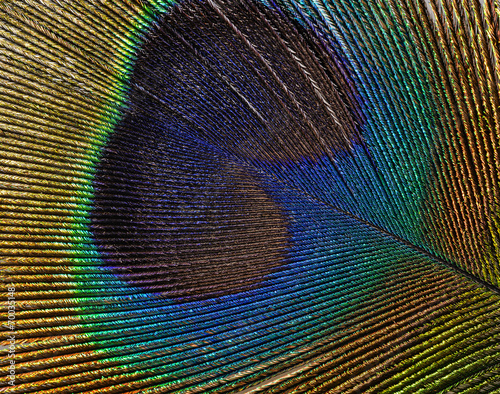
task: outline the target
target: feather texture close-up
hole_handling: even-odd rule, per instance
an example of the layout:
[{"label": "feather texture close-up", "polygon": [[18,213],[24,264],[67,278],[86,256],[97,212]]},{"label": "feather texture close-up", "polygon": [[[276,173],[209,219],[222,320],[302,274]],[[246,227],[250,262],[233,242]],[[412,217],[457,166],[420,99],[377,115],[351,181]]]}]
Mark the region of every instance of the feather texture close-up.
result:
[{"label": "feather texture close-up", "polygon": [[500,393],[500,2],[489,0],[0,0],[0,253],[2,341],[1,393],[409,393]]}]

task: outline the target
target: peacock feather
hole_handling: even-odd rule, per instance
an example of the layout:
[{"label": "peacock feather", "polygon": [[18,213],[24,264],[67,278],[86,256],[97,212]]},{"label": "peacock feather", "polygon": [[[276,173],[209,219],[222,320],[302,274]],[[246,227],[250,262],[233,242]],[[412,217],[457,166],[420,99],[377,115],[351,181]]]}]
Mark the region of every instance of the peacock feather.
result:
[{"label": "peacock feather", "polygon": [[0,269],[2,281],[1,393],[500,393],[500,4],[494,0],[0,0]]}]

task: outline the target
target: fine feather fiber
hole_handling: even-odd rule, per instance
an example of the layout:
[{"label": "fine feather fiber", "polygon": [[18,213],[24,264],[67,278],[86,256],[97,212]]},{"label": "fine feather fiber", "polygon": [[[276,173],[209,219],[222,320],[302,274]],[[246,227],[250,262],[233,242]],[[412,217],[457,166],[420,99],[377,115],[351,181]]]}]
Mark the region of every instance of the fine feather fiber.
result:
[{"label": "fine feather fiber", "polygon": [[500,4],[492,0],[0,0],[0,257],[2,318],[0,393],[500,393]]}]

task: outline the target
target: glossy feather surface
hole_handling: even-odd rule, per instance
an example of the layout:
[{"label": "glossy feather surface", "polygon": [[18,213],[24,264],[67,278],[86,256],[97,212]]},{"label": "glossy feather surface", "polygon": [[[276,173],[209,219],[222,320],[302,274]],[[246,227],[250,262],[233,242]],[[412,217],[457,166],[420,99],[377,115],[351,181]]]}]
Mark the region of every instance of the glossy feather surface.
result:
[{"label": "glossy feather surface", "polygon": [[279,0],[193,0],[176,3],[158,0],[27,1],[0,1],[0,269],[3,284],[2,393],[493,393],[500,390],[499,308],[500,304],[500,146],[500,35],[498,3],[486,0]]}]

